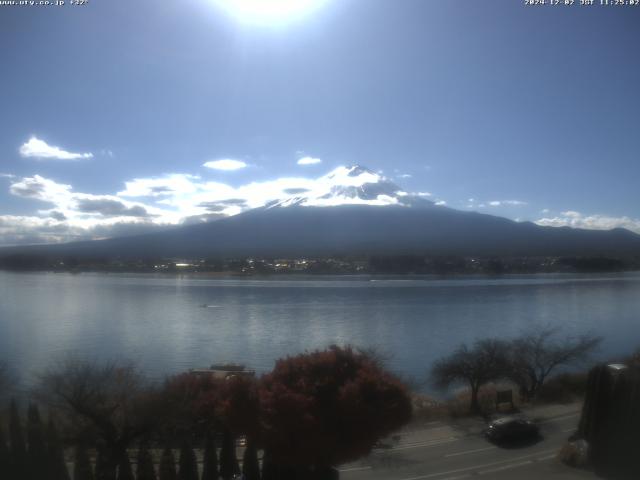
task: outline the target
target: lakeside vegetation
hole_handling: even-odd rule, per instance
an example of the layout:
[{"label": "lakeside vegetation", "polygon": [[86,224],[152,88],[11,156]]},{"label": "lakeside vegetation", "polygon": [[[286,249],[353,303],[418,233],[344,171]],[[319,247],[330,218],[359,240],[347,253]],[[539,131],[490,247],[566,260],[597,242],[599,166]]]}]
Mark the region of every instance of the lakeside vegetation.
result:
[{"label": "lakeside vegetation", "polygon": [[557,329],[546,328],[535,332],[527,333],[508,341],[496,338],[487,338],[476,341],[472,346],[462,345],[450,355],[437,361],[431,369],[431,377],[437,386],[445,388],[457,383],[466,384],[470,393],[470,412],[480,414],[479,390],[487,383],[507,380],[517,388],[521,401],[527,402],[535,399],[549,377],[556,369],[578,364],[585,361],[601,342],[601,338],[588,334],[582,335],[575,338],[559,338]]},{"label": "lakeside vegetation", "polygon": [[[384,356],[377,351],[335,347],[279,359],[273,371],[257,378],[248,370],[228,368],[229,375],[217,376],[204,369],[170,376],[159,384],[150,381],[139,369],[124,360],[105,364],[70,358],[45,370],[23,400],[22,412],[28,404],[26,421],[15,401],[0,426],[0,470],[20,473],[8,478],[43,479],[41,467],[46,464],[53,480],[68,480],[68,466],[72,466],[75,479],[153,479],[226,480],[243,471],[247,480],[337,479],[334,466],[365,456],[380,441],[415,417],[419,421],[440,417],[495,412],[496,391],[504,386],[517,389],[516,407],[531,402],[557,402],[580,399],[586,389],[586,374],[581,371],[550,376],[558,367],[583,364],[601,339],[588,335],[568,339],[549,329],[524,335],[509,342],[487,338],[469,346],[464,345],[431,367],[430,380],[442,386],[469,385],[445,402],[429,402],[426,397],[412,393],[402,381],[384,368]],[[6,366],[0,368],[0,401],[6,404],[12,392],[10,376]],[[640,352],[625,360],[640,367]],[[10,432],[6,443],[3,430]],[[39,412],[46,412],[46,422]]]},{"label": "lakeside vegetation", "polygon": [[[65,448],[73,451],[74,480],[133,478],[130,457],[137,447],[137,478],[229,480],[242,471],[247,480],[335,479],[334,466],[360,457],[370,452],[376,442],[407,423],[411,417],[411,401],[407,388],[371,355],[349,347],[335,347],[284,358],[278,361],[271,372],[258,378],[236,371],[222,377],[203,371],[187,372],[169,377],[160,385],[152,383],[133,365],[120,361],[108,364],[98,364],[78,359],[68,359],[43,373],[30,393],[26,441],[17,404],[12,402],[9,417],[9,441],[6,445],[0,432],[0,469],[14,479],[43,480],[43,466],[56,464],[61,476],[50,477],[55,480],[68,478],[60,453]],[[63,444],[52,434],[46,442],[37,404],[48,411],[52,432],[60,428]],[[162,451],[157,474],[149,466],[150,450]],[[199,474],[194,448],[201,450],[203,467]],[[176,464],[175,451],[181,452]],[[241,469],[237,453],[243,458]]]}]

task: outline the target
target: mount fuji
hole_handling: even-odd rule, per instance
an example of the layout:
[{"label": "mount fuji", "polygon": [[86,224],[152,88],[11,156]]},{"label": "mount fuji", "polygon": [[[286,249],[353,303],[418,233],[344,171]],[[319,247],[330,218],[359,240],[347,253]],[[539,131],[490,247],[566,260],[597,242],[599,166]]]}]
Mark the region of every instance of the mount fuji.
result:
[{"label": "mount fuji", "polygon": [[530,222],[518,222],[496,216],[452,209],[432,202],[422,194],[409,194],[385,177],[360,166],[338,168],[314,183],[314,187],[241,213],[206,223],[181,226],[165,231],[142,235],[54,245],[42,245],[0,250],[0,256],[17,251],[50,255],[73,255],[81,257],[141,258],[160,257],[168,258],[243,257],[300,257],[384,255],[412,254],[422,255],[501,256],[564,256],[595,255],[640,256],[640,236],[625,229],[591,230],[540,226]]},{"label": "mount fuji", "polygon": [[331,207],[349,205],[387,206],[433,206],[433,202],[426,199],[422,195],[409,194],[385,177],[362,166],[352,166],[350,167],[339,167],[316,181],[316,186],[313,190],[271,203],[267,208],[300,206],[305,207]]}]

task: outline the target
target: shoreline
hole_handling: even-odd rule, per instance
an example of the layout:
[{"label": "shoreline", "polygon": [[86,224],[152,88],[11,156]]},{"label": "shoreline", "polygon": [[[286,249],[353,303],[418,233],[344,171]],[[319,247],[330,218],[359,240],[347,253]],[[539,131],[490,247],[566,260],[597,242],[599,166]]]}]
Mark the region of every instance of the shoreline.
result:
[{"label": "shoreline", "polygon": [[250,279],[269,280],[282,278],[306,280],[313,279],[330,278],[388,280],[424,280],[428,279],[439,280],[472,279],[515,279],[525,277],[573,277],[591,277],[595,275],[606,275],[615,276],[629,274],[640,274],[640,269],[601,271],[563,271],[559,270],[522,272],[488,273],[414,273],[350,272],[340,273],[279,272],[261,273],[246,273],[231,271],[218,272],[206,271],[161,271],[127,270],[79,269],[16,269],[0,268],[0,272],[13,273],[38,273],[78,275],[82,274],[105,275],[136,275],[160,278],[227,279]]}]

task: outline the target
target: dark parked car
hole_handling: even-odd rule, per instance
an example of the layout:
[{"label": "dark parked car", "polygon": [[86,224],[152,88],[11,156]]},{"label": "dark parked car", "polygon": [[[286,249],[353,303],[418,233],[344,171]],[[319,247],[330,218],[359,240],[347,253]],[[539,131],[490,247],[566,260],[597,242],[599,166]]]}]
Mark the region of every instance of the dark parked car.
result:
[{"label": "dark parked car", "polygon": [[533,422],[525,417],[503,417],[489,423],[488,427],[484,432],[485,436],[490,440],[498,443],[508,441],[523,441],[536,439],[540,435],[538,426]]}]

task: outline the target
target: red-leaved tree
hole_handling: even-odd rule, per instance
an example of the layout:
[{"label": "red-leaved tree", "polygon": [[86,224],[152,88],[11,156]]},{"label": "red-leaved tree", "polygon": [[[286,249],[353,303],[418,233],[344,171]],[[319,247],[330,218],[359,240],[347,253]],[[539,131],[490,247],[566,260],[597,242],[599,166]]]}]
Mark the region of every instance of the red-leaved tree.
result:
[{"label": "red-leaved tree", "polygon": [[407,423],[411,416],[411,401],[406,389],[397,378],[382,369],[378,362],[367,354],[350,348],[333,346],[326,350],[303,354],[279,360],[272,372],[261,379],[259,392],[262,444],[274,462],[284,467],[293,467],[299,471],[316,472],[360,457],[369,453],[376,442]]},{"label": "red-leaved tree", "polygon": [[196,375],[190,372],[186,372],[168,378],[165,383],[162,395],[164,404],[165,418],[165,436],[172,438],[177,437],[183,439],[194,437],[203,437],[216,427],[217,418],[216,414],[220,398],[221,381],[209,375]]},{"label": "red-leaved tree", "polygon": [[259,399],[258,382],[254,377],[242,376],[234,376],[226,379],[221,383],[218,397],[216,413],[222,425],[235,435],[245,435],[254,439],[258,437],[260,432],[260,427],[259,410],[260,406]]}]

